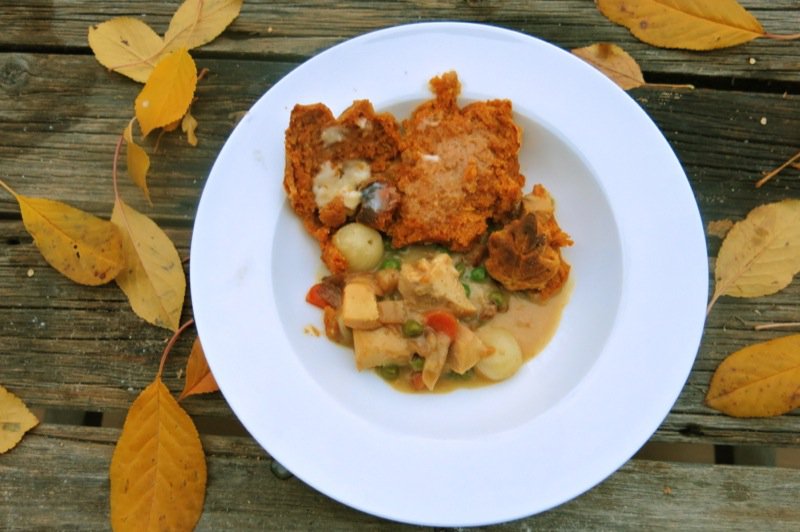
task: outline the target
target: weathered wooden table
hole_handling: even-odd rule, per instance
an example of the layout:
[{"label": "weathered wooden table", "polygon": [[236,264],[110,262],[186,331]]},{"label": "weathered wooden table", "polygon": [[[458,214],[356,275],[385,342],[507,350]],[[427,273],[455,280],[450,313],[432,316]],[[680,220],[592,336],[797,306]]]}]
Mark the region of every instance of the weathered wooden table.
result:
[{"label": "weathered wooden table", "polygon": [[[200,123],[198,148],[190,148],[179,134],[165,137],[151,169],[152,208],[130,190],[129,202],[159,222],[186,257],[198,198],[214,158],[239,117],[263,92],[302,61],[328,47],[365,31],[421,20],[457,20],[483,22],[522,31],[569,49],[605,40],[621,45],[640,62],[650,83],[693,83],[695,90],[643,87],[630,93],[660,127],[685,166],[705,222],[722,218],[740,219],[755,205],[800,195],[798,170],[789,169],[759,190],[752,185],[763,170],[772,169],[800,148],[800,43],[761,40],[723,51],[697,53],[652,48],[604,18],[590,0],[438,0],[307,2],[247,1],[238,19],[213,43],[193,52],[198,65],[211,71],[199,85],[193,112]],[[109,462],[124,413],[138,393],[153,379],[168,332],[145,324],[132,313],[123,294],[112,285],[92,289],[69,282],[46,264],[21,223],[18,207],[11,197],[0,193],[0,382],[44,418],[16,449],[0,457],[0,529],[108,529]],[[135,15],[162,33],[179,2],[19,0],[0,7],[0,177],[23,194],[58,199],[107,218],[112,208],[111,164],[117,136],[132,115],[132,103],[141,86],[98,65],[87,45],[87,27],[115,16]],[[551,511],[497,529],[666,527],[715,529],[800,528],[800,472],[790,467],[691,462],[634,458],[597,488]],[[224,400],[218,395],[193,397],[182,403],[197,423],[208,458],[209,482],[200,529],[364,528],[395,529],[399,526],[342,506],[293,478],[283,481],[271,472],[271,459],[239,426]],[[651,440],[652,444],[715,446],[719,458],[729,449],[770,450],[800,446],[800,418],[795,413],[764,421],[728,418],[704,406],[703,399],[712,371],[727,354],[745,345],[784,333],[753,330],[755,322],[798,321],[800,285],[796,282],[781,293],[753,301],[722,298],[710,316],[696,363],[680,398]],[[772,33],[792,33],[800,26],[800,2],[793,0],[741,0]],[[176,346],[164,372],[166,385],[178,392],[191,338],[186,335]],[[719,239],[708,237],[710,261],[717,254]],[[184,319],[191,316],[191,301],[186,301]]]}]

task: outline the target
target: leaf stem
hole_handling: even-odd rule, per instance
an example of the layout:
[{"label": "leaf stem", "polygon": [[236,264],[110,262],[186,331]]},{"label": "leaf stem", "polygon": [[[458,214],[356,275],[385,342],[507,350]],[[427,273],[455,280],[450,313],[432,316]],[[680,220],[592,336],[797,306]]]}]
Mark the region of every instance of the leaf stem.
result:
[{"label": "leaf stem", "polygon": [[761,330],[767,330],[776,329],[791,328],[800,327],[800,322],[777,322],[773,323],[769,323],[761,324],[754,326],[754,330],[760,331]]},{"label": "leaf stem", "polygon": [[112,179],[115,201],[120,201],[120,196],[118,188],[118,177],[117,167],[122,145],[124,139],[124,135],[120,135],[116,145],[114,155],[112,167]]},{"label": "leaf stem", "polygon": [[781,165],[763,176],[760,180],[756,182],[755,187],[759,188],[762,186],[773,177],[778,174],[786,168],[796,162],[800,157],[800,150],[798,152]]},{"label": "leaf stem", "polygon": [[13,189],[9,186],[1,179],[0,180],[0,187],[1,187],[7,191],[13,196],[14,196],[16,199],[17,195]]},{"label": "leaf stem", "polygon": [[780,34],[764,33],[763,36],[765,38],[784,41],[795,40],[800,39],[800,33],[788,34]]},{"label": "leaf stem", "polygon": [[174,345],[182,333],[190,326],[194,324],[194,319],[190,319],[177,329],[166,345],[162,354],[158,371],[156,378],[160,378],[163,372],[163,369],[168,355]]}]

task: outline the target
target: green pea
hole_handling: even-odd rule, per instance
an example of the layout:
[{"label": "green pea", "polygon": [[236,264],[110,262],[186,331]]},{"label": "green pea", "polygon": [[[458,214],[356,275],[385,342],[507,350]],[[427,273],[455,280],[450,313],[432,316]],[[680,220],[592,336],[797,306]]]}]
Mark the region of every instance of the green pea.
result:
[{"label": "green pea", "polygon": [[396,365],[386,365],[378,367],[378,371],[380,376],[386,380],[395,380],[399,375],[399,367]]},{"label": "green pea", "polygon": [[425,359],[418,355],[414,355],[411,359],[409,363],[410,367],[415,371],[422,371],[424,365]]},{"label": "green pea", "polygon": [[423,333],[424,329],[423,325],[419,322],[412,319],[408,319],[403,323],[402,328],[402,332],[404,336],[409,337],[418,337]]},{"label": "green pea", "polygon": [[395,257],[388,257],[384,259],[380,266],[380,269],[395,269],[399,270],[401,267],[401,263],[399,259]]},{"label": "green pea", "polygon": [[508,296],[502,292],[498,291],[492,291],[488,296],[489,301],[495,305],[498,311],[504,312],[508,310],[509,303]]},{"label": "green pea", "polygon": [[462,285],[465,291],[466,296],[469,298],[471,294],[471,290],[470,286],[466,283],[462,283]]},{"label": "green pea", "polygon": [[469,380],[473,378],[474,374],[474,369],[470,368],[462,374],[460,374],[454,371],[450,371],[447,373],[447,377],[456,380]]},{"label": "green pea", "polygon": [[484,266],[479,266],[472,269],[470,273],[470,280],[477,282],[481,282],[485,281],[487,277],[487,272]]}]

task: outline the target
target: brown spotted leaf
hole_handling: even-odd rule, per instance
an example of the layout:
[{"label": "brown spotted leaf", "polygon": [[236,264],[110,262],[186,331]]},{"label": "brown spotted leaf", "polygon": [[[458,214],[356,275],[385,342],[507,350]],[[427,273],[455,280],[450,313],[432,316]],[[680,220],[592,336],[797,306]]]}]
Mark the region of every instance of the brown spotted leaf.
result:
[{"label": "brown spotted leaf", "polygon": [[719,365],[712,378],[706,398],[707,405],[731,416],[742,417],[763,417],[780,415],[800,407],[800,335],[790,335],[746,347],[730,355]]},{"label": "brown spotted leaf", "polygon": [[164,46],[162,38],[144,22],[138,18],[128,17],[118,17],[89,28],[88,37],[89,44],[97,60],[104,66],[109,69],[120,73],[142,83],[146,82],[157,61]]},{"label": "brown spotted leaf", "polygon": [[736,0],[718,0],[708,1],[686,0],[595,0],[598,9],[609,19],[628,28],[632,34],[642,41],[655,46],[667,48],[679,48],[693,50],[709,50],[730,47],[744,43],[765,35],[763,28],[756,18],[742,7]]},{"label": "brown spotted leaf", "polygon": [[207,43],[211,41],[224,31],[227,27],[238,15],[242,6],[242,0],[186,0],[178,9],[173,16],[164,37],[165,46],[167,51],[177,50],[181,48],[192,49]]},{"label": "brown spotted leaf", "polygon": [[204,501],[207,473],[205,457],[197,431],[191,419],[172,396],[158,376],[136,399],[130,408],[112,457],[109,474],[110,482],[111,525],[117,531],[192,530],[200,517]]},{"label": "brown spotted leaf", "polygon": [[643,86],[645,82],[641,69],[635,59],[619,46],[608,43],[597,43],[586,47],[573,49],[572,53],[590,64],[602,72],[624,90],[627,90]]},{"label": "brown spotted leaf", "polygon": [[119,197],[115,203],[111,220],[119,229],[122,236],[123,251],[127,266],[116,278],[116,282],[126,295],[134,312],[149,323],[175,331],[178,327],[185,294],[186,280],[178,253],[169,237],[149,218],[126,204]]},{"label": "brown spotted leaf", "polygon": [[25,433],[37,425],[39,421],[28,409],[20,399],[0,385],[0,454],[4,453],[17,445],[21,440]]},{"label": "brown spotted leaf", "polygon": [[199,338],[196,338],[193,344],[187,364],[186,369],[185,385],[178,401],[186,397],[197,394],[210,393],[220,390],[219,389],[208,364]]},{"label": "brown spotted leaf", "polygon": [[715,289],[709,307],[709,311],[720,296],[727,295],[737,297],[755,297],[773,294],[786,287],[800,270],[800,200],[790,199],[757,207],[750,212],[745,219],[737,223],[731,228],[721,246],[715,265]]},{"label": "brown spotted leaf", "polygon": [[0,180],[0,185],[15,197],[19,205],[24,226],[32,236],[35,244],[47,262],[63,275],[75,282],[86,285],[101,285],[114,279],[123,268],[125,264],[120,233],[112,223],[64,203],[50,199],[24,196],[16,193]]}]

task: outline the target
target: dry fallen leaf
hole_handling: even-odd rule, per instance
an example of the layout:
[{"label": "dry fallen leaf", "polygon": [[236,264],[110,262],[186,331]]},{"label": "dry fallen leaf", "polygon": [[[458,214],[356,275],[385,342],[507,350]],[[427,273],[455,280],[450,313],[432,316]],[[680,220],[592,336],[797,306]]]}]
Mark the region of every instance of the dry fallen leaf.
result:
[{"label": "dry fallen leaf", "polygon": [[731,228],[722,244],[716,261],[715,272],[715,290],[709,306],[709,310],[720,296],[727,295],[738,297],[756,297],[775,293],[787,286],[800,268],[800,200],[790,199],[757,207],[750,212],[745,219],[737,223]]},{"label": "dry fallen leaf", "polygon": [[695,0],[595,0],[598,9],[609,19],[628,28],[638,39],[651,45],[668,48],[679,48],[693,50],[709,50],[735,46],[766,35],[759,21],[734,0],[717,0],[704,2]]},{"label": "dry fallen leaf", "polygon": [[800,335],[791,335],[746,347],[730,355],[719,365],[712,378],[706,398],[706,402],[710,407],[732,416],[741,417],[761,417],[781,415],[800,406]]},{"label": "dry fallen leaf", "polygon": [[110,498],[112,527],[115,531],[192,530],[200,517],[204,501],[207,472],[205,458],[197,431],[191,419],[171,395],[158,376],[137,398],[131,406],[112,457],[109,474],[111,491]]},{"label": "dry fallen leaf", "polygon": [[198,141],[196,135],[196,131],[198,124],[197,120],[193,116],[188,110],[181,122],[181,128],[183,132],[187,135],[187,142],[192,146],[197,146]]},{"label": "dry fallen leaf", "polygon": [[719,238],[724,238],[733,226],[734,222],[729,219],[724,219],[720,220],[715,220],[708,222],[706,230],[708,235]]},{"label": "dry fallen leaf", "polygon": [[118,17],[89,28],[88,37],[89,44],[98,62],[109,69],[120,73],[142,83],[146,81],[154,67],[164,46],[162,38],[144,22],[139,19],[130,17]]},{"label": "dry fallen leaf", "polygon": [[111,223],[64,203],[44,198],[29,197],[17,194],[1,180],[0,185],[15,197],[19,205],[24,226],[32,236],[35,244],[47,262],[63,275],[75,282],[86,285],[98,285],[106,283],[115,278],[125,265],[122,249],[121,236],[115,226]]},{"label": "dry fallen leaf", "polygon": [[132,134],[132,127],[133,121],[130,121],[123,134],[126,144],[126,156],[128,173],[134,183],[142,190],[147,201],[152,204],[147,183],[147,175],[150,164],[150,160],[146,151],[134,142]]},{"label": "dry fallen leaf", "polygon": [[165,56],[161,59],[153,70],[145,85],[135,101],[135,112],[144,136],[148,135],[153,129],[165,126],[183,117],[192,101],[197,82],[197,70],[194,62],[186,49],[180,49]]},{"label": "dry fallen leaf", "polygon": [[196,338],[193,344],[187,364],[186,369],[185,385],[178,401],[192,395],[207,393],[218,391],[219,389],[208,364],[199,338]]},{"label": "dry fallen leaf", "polygon": [[179,256],[171,240],[151,219],[135,210],[118,198],[115,204],[111,220],[119,229],[122,236],[122,245],[127,267],[120,272],[115,280],[128,298],[134,312],[148,322],[174,331],[178,329],[179,321],[185,295],[186,281]]},{"label": "dry fallen leaf", "polygon": [[27,408],[21,400],[2,386],[0,386],[0,454],[4,453],[16,446],[21,440],[25,433],[37,425],[39,421]]},{"label": "dry fallen leaf", "polygon": [[242,0],[186,0],[178,9],[173,16],[164,37],[166,52],[182,48],[191,49],[198,47],[211,41],[224,31],[227,26],[238,16],[242,5]]},{"label": "dry fallen leaf", "polygon": [[641,69],[634,58],[617,45],[608,43],[597,43],[586,47],[573,49],[572,53],[590,64],[602,72],[624,90],[636,88],[645,85],[645,81]]}]

